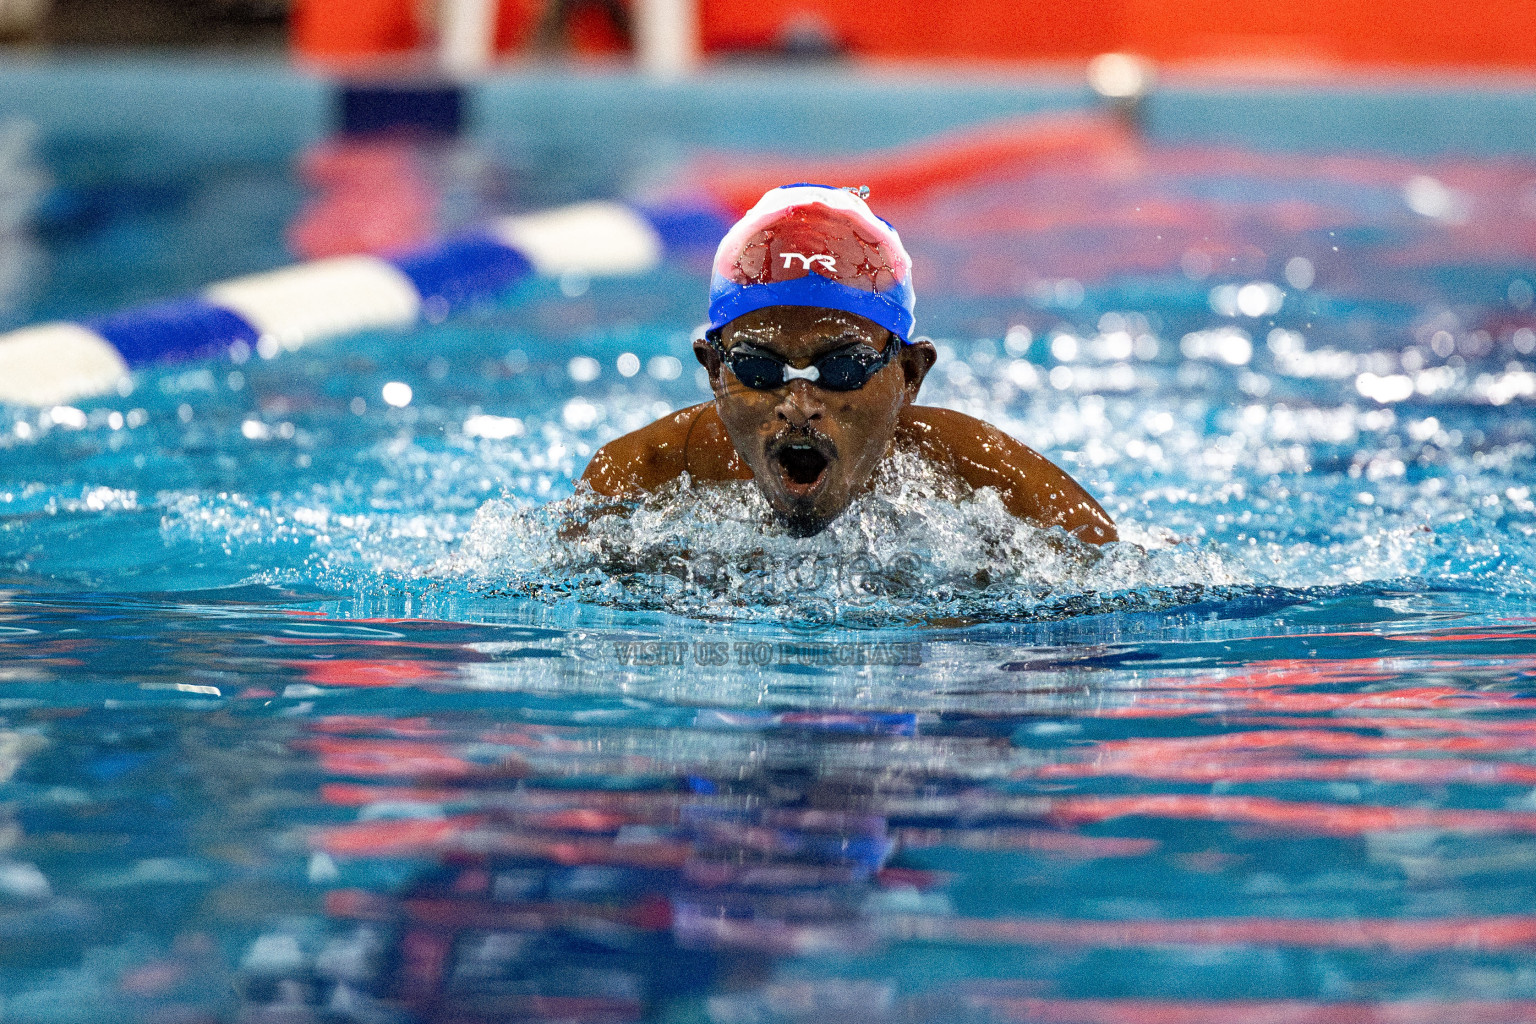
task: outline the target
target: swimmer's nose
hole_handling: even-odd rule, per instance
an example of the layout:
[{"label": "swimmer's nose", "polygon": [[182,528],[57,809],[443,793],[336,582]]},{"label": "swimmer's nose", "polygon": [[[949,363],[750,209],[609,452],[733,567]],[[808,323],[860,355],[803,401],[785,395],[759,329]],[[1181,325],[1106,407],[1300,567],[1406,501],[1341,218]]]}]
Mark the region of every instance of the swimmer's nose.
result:
[{"label": "swimmer's nose", "polygon": [[778,418],[796,428],[803,428],[820,420],[822,416],[823,406],[815,391],[806,380],[793,380],[789,384],[782,400],[776,410]]}]

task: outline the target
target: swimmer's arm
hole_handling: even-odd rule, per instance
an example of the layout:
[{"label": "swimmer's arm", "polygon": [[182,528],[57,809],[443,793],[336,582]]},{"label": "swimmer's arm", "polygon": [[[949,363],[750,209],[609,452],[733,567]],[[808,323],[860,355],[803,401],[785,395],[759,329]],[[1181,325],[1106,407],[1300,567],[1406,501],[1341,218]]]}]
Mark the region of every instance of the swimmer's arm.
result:
[{"label": "swimmer's arm", "polygon": [[1115,525],[1096,500],[1069,475],[1035,451],[987,423],[964,414],[940,408],[909,406],[902,412],[901,433],[915,443],[926,457],[948,465],[973,488],[990,487],[996,489],[1008,511],[1020,518],[1047,526],[1061,525],[1069,534],[1089,543],[1100,544],[1119,539]]},{"label": "swimmer's arm", "polygon": [[712,403],[704,403],[679,411],[608,443],[596,453],[582,477],[599,495],[628,498],[657,489],[687,471],[696,480],[716,481],[752,478],[751,474],[737,456]]}]

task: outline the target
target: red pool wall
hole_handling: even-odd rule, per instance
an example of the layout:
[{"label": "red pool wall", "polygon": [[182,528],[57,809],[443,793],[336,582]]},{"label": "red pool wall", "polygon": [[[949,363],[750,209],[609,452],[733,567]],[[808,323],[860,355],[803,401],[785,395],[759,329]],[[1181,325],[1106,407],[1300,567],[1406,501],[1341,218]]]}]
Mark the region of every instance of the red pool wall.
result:
[{"label": "red pool wall", "polygon": [[[707,53],[774,48],[795,30],[818,32],[857,55],[875,58],[1045,61],[1080,58],[1111,50],[1128,50],[1165,62],[1228,58],[1251,62],[1326,63],[1393,66],[1536,69],[1536,9],[1531,0],[1037,0],[918,0],[881,4],[853,0],[700,0],[701,35]],[[414,0],[293,0],[292,40],[300,55],[323,58],[409,51],[426,39]],[[497,49],[507,54],[527,47],[544,0],[500,0]],[[578,4],[578,15],[567,34],[577,51],[606,51],[613,43],[589,33],[581,15],[596,14]]]},{"label": "red pool wall", "polygon": [[796,24],[818,24],[858,55],[898,58],[970,58],[1033,60],[1078,58],[1110,50],[1129,50],[1164,61],[1214,58],[1304,60],[1411,66],[1536,67],[1536,8],[1527,0],[1182,0],[1037,0],[1029,3],[980,0],[911,0],[898,4],[872,4],[864,0],[818,0],[814,3],[778,0],[702,0],[702,25],[705,48],[711,51],[760,47],[772,44]]}]

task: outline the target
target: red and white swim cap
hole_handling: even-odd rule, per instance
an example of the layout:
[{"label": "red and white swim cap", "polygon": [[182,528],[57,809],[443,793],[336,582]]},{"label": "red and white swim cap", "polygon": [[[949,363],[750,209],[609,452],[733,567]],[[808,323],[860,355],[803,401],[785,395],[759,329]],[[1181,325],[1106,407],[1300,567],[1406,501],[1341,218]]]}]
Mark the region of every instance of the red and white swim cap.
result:
[{"label": "red and white swim cap", "polygon": [[775,305],[826,307],[853,312],[885,327],[905,342],[911,337],[915,299],[911,283],[911,261],[895,229],[872,212],[862,198],[847,190],[824,185],[796,184],[772,189],[728,231],[716,253],[711,284],[710,325],[713,330],[744,314]]}]

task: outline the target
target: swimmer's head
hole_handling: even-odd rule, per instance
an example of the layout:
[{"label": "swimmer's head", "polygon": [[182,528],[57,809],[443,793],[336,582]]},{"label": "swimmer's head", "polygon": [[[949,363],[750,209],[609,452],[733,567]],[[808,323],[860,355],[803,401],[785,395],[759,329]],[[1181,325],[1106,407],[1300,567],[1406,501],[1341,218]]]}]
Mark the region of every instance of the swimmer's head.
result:
[{"label": "swimmer's head", "polygon": [[737,317],[772,305],[842,309],[875,322],[906,342],[912,333],[914,300],[911,278],[911,262],[895,229],[872,212],[863,199],[846,189],[800,184],[771,189],[724,237],[714,259],[710,299],[710,328],[718,330]]},{"label": "swimmer's head", "polygon": [[803,536],[817,533],[833,521],[865,487],[893,442],[902,409],[913,401],[937,354],[927,339],[911,339],[913,298],[909,259],[895,231],[850,192],[820,186],[792,186],[773,190],[728,233],[717,254],[707,334],[695,342],[695,353],[709,373],[718,411],[733,444],[772,508],[789,529]]}]

